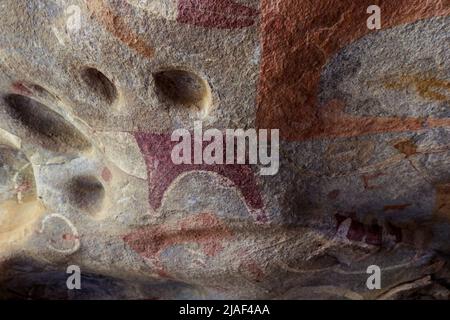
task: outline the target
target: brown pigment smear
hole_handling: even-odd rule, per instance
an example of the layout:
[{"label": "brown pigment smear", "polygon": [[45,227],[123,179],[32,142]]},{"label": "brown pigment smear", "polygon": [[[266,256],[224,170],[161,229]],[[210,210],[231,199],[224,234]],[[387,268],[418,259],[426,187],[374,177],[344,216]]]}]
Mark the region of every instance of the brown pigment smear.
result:
[{"label": "brown pigment smear", "polygon": [[134,250],[142,256],[159,260],[159,255],[166,249],[176,245],[193,243],[201,246],[204,254],[208,256],[215,256],[223,250],[226,241],[232,240],[232,234],[228,227],[217,217],[213,214],[207,213],[193,215],[178,221],[157,226],[147,226],[132,232],[123,237],[124,241]]},{"label": "brown pigment smear", "polygon": [[100,23],[112,34],[122,42],[142,55],[148,58],[152,57],[154,53],[154,49],[148,46],[145,41],[135,34],[127,25],[127,24],[120,15],[115,14],[107,5],[104,0],[88,0],[86,2],[89,10]]},{"label": "brown pigment smear", "polygon": [[262,0],[262,14],[261,39],[263,51],[261,65],[261,75],[258,92],[257,127],[262,128],[279,128],[283,139],[293,141],[340,136],[345,137],[372,133],[389,132],[414,131],[431,127],[450,126],[450,119],[428,119],[425,125],[421,119],[415,118],[404,119],[400,117],[383,118],[379,117],[354,117],[337,110],[324,116],[322,111],[318,111],[316,95],[322,69],[330,57],[349,44],[371,32],[365,23],[370,15],[366,13],[366,8],[371,5],[377,5],[381,7],[383,29],[432,17],[450,15],[450,4],[448,0],[440,1],[406,0],[345,0],[335,1],[325,0],[279,1],[274,5],[274,0]]}]

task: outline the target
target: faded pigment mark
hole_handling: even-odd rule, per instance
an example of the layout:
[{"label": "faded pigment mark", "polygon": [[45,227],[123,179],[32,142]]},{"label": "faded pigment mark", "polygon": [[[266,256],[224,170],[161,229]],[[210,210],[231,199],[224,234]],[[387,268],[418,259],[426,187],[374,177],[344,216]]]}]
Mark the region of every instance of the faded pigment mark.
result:
[{"label": "faded pigment mark", "polygon": [[225,246],[225,242],[232,239],[232,232],[220,219],[213,214],[207,213],[201,213],[176,221],[170,221],[164,224],[144,227],[125,235],[123,239],[128,246],[143,257],[150,260],[156,267],[160,276],[169,277],[161,261],[160,255],[167,249],[177,245],[187,245],[194,244],[198,245],[205,256],[212,257],[216,256],[222,252]]},{"label": "faded pigment mark", "polygon": [[[104,0],[86,0],[87,7],[91,14],[113,35],[122,42],[142,55],[148,58],[152,57],[154,53],[154,49],[151,47],[141,38],[130,29],[122,16],[113,12],[111,8],[106,3]],[[123,6],[128,6],[127,2],[122,1]]]},{"label": "faded pigment mark", "polygon": [[336,224],[336,230],[338,231],[342,224],[350,218],[350,225],[345,236],[348,240],[360,242],[364,242],[371,245],[377,246],[381,246],[383,241],[383,233],[392,237],[395,243],[402,242],[402,229],[393,225],[389,223],[384,226],[384,227],[374,222],[374,223],[368,225],[364,224],[356,219],[352,213],[349,218],[349,216],[338,213],[339,214],[335,214]]},{"label": "faded pigment mark", "polygon": [[450,183],[448,184],[440,184],[436,186],[436,200],[434,214],[435,217],[440,218],[447,221],[450,221]]},{"label": "faded pigment mark", "polygon": [[11,91],[15,93],[27,96],[31,96],[33,93],[24,83],[20,82],[13,82],[11,86]]},{"label": "faded pigment mark", "polygon": [[[396,90],[411,87],[415,90],[420,97],[432,101],[450,101],[450,82],[438,79],[431,77],[422,77],[415,75],[410,75],[406,76],[399,76],[385,81],[384,86],[389,89]],[[440,90],[445,91],[446,94],[438,92]]]},{"label": "faded pigment mark", "polygon": [[[427,18],[450,15],[450,7],[447,1],[400,0],[396,1],[386,0],[343,0],[332,2],[325,0],[279,1],[274,5],[274,0],[262,0],[261,34],[262,54],[257,106],[257,128],[278,128],[283,139],[291,141],[332,137],[348,137],[374,133],[412,131],[436,127],[450,127],[450,118],[432,119],[389,117],[361,117],[344,114],[341,101],[331,101],[329,106],[320,109],[317,104],[317,95],[322,69],[332,56],[349,44],[371,32],[366,26],[367,12],[361,8],[366,8],[370,5],[379,5],[382,11],[383,29],[410,23]],[[409,78],[396,84],[403,86],[405,82],[415,84],[418,94],[428,99],[441,100],[448,98],[434,90],[448,88],[448,84],[438,80]]]},{"label": "faded pigment mark", "polygon": [[229,29],[245,28],[253,25],[254,24],[259,13],[257,10],[237,3],[231,0],[178,0],[178,14],[177,21],[180,23],[189,24],[208,28]]},{"label": "faded pigment mark", "polygon": [[[134,135],[144,157],[147,167],[149,190],[149,203],[152,208],[157,209],[161,206],[163,196],[165,192],[177,177],[187,172],[204,171],[214,172],[230,180],[240,191],[250,212],[257,212],[255,219],[262,222],[266,221],[265,213],[263,213],[263,202],[253,170],[249,165],[233,164],[212,165],[200,164],[175,164],[172,162],[171,155],[173,148],[178,142],[172,142],[170,134],[135,133]],[[203,150],[207,144],[203,143]]]}]

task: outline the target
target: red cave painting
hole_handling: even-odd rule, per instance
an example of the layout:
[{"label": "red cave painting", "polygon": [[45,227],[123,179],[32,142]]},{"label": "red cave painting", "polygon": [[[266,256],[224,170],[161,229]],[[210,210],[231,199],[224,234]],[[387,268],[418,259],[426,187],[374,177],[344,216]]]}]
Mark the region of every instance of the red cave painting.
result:
[{"label": "red cave painting", "polygon": [[33,93],[24,83],[20,82],[14,82],[11,86],[11,91],[17,94],[20,94],[26,96],[32,96]]},{"label": "red cave painting", "polygon": [[366,25],[367,17],[366,8],[371,5],[377,5],[381,7],[383,29],[432,17],[450,15],[450,4],[448,0],[440,1],[404,0],[393,1],[389,0],[342,0],[338,1],[320,0],[286,1],[262,0],[261,9],[261,30],[262,54],[257,106],[257,124],[259,128],[271,129],[278,128],[283,140],[298,141],[309,139],[333,137],[347,137],[373,133],[411,131],[435,127],[450,127],[450,118],[430,118],[426,120],[420,118],[384,117],[363,117],[348,115],[343,112],[343,102],[335,100],[319,109],[317,105],[317,94],[319,81],[322,70],[330,57],[349,44],[371,32]]},{"label": "red cave painting", "polygon": [[[155,134],[138,132],[134,134],[137,142],[144,156],[147,167],[149,190],[149,200],[150,206],[154,209],[158,209],[161,205],[162,200],[164,193],[173,181],[179,176],[187,172],[202,171],[214,172],[231,181],[240,191],[247,205],[251,212],[257,212],[255,219],[261,222],[266,222],[266,217],[263,211],[263,202],[255,176],[251,167],[247,165],[233,164],[212,165],[200,164],[174,164],[171,158],[171,153],[174,146],[179,142],[172,142],[170,134]],[[205,148],[206,144],[202,146]]]},{"label": "red cave painting", "polygon": [[106,182],[110,182],[112,178],[112,174],[110,170],[106,167],[104,167],[101,173],[101,175],[102,179]]},{"label": "red cave painting", "polygon": [[[122,14],[114,12],[104,0],[85,0],[88,9],[91,14],[95,18],[114,36],[123,43],[143,56],[147,58],[152,58],[154,54],[154,48],[147,44],[147,41],[140,36],[129,27]],[[126,1],[121,1],[122,9],[130,10]]]},{"label": "red cave painting", "polygon": [[160,255],[165,249],[182,244],[196,244],[200,246],[202,251],[205,256],[212,257],[216,256],[222,252],[225,246],[226,241],[232,240],[232,233],[226,225],[213,214],[207,213],[202,213],[193,215],[178,221],[170,221],[161,225],[147,226],[132,232],[124,236],[123,239],[130,247],[140,255],[150,260],[156,266],[158,274],[165,277],[169,277],[160,260]]},{"label": "red cave painting", "polygon": [[[342,223],[348,219],[350,219],[350,225],[348,229],[347,234],[345,235],[348,240],[361,242],[362,241],[368,244],[376,246],[381,246],[382,244],[383,227],[375,223],[368,225],[362,223],[355,218],[353,212],[350,216],[339,214],[335,214],[336,224],[336,230],[338,230]],[[402,242],[402,229],[393,225],[389,223],[385,226],[385,232],[394,238],[395,243],[399,243]]]},{"label": "red cave painting", "polygon": [[234,2],[230,0],[178,0],[178,13],[177,22],[182,23],[209,28],[228,29],[245,28],[253,25],[259,13],[254,9]]},{"label": "red cave painting", "polygon": [[240,249],[237,253],[237,258],[239,262],[238,271],[245,277],[249,280],[255,282],[262,282],[266,276],[263,266],[258,263],[258,258],[253,258],[249,255],[249,251],[244,249]]},{"label": "red cave painting", "polygon": [[[176,21],[179,23],[208,28],[227,29],[240,29],[254,25],[259,15],[259,11],[255,9],[235,2],[231,0],[178,0],[177,7],[177,16]],[[150,58],[154,55],[154,48],[148,45],[145,40],[134,31],[130,29],[128,25],[119,12],[115,13],[104,0],[85,0],[89,11],[105,28],[119,40],[145,57]],[[129,5],[125,0],[119,1],[121,10],[131,10]]]}]

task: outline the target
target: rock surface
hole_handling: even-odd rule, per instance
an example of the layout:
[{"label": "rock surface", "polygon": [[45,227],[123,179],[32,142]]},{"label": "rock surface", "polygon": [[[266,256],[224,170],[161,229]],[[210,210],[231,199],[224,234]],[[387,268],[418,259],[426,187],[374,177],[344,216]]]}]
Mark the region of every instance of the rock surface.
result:
[{"label": "rock surface", "polygon": [[[449,298],[450,206],[450,4],[448,0],[353,1],[311,0],[0,0],[0,298],[54,298],[215,299],[238,298],[261,299],[376,299]],[[171,133],[177,128],[193,129],[195,121],[201,121],[205,129],[280,129],[280,171],[274,176],[260,176],[258,165],[175,165],[170,161]],[[82,269],[82,290],[66,290],[66,268],[74,264]],[[383,24],[381,30],[368,30],[366,23],[368,5],[380,5]],[[370,264],[382,269],[382,289],[369,291],[366,284]]]}]

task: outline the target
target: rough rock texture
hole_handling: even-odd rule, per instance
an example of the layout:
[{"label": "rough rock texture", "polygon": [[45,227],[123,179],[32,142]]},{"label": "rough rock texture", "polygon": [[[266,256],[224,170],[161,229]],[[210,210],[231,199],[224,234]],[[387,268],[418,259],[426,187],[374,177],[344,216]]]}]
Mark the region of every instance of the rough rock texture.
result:
[{"label": "rough rock texture", "polygon": [[[0,0],[0,298],[123,298],[154,299],[253,298],[288,299],[374,299],[449,298],[450,208],[450,1],[446,0],[302,0]],[[280,172],[273,176],[260,176],[257,165],[174,165],[170,158],[172,131],[178,128],[192,129],[195,120],[201,120],[204,128],[280,128]],[[367,6],[378,3],[382,10],[382,30],[371,31],[366,27]],[[66,290],[66,267],[77,264],[82,270],[82,290]],[[382,268],[382,289],[368,291],[366,267],[374,264]],[[73,28],[73,21],[79,8],[81,28]]]}]

